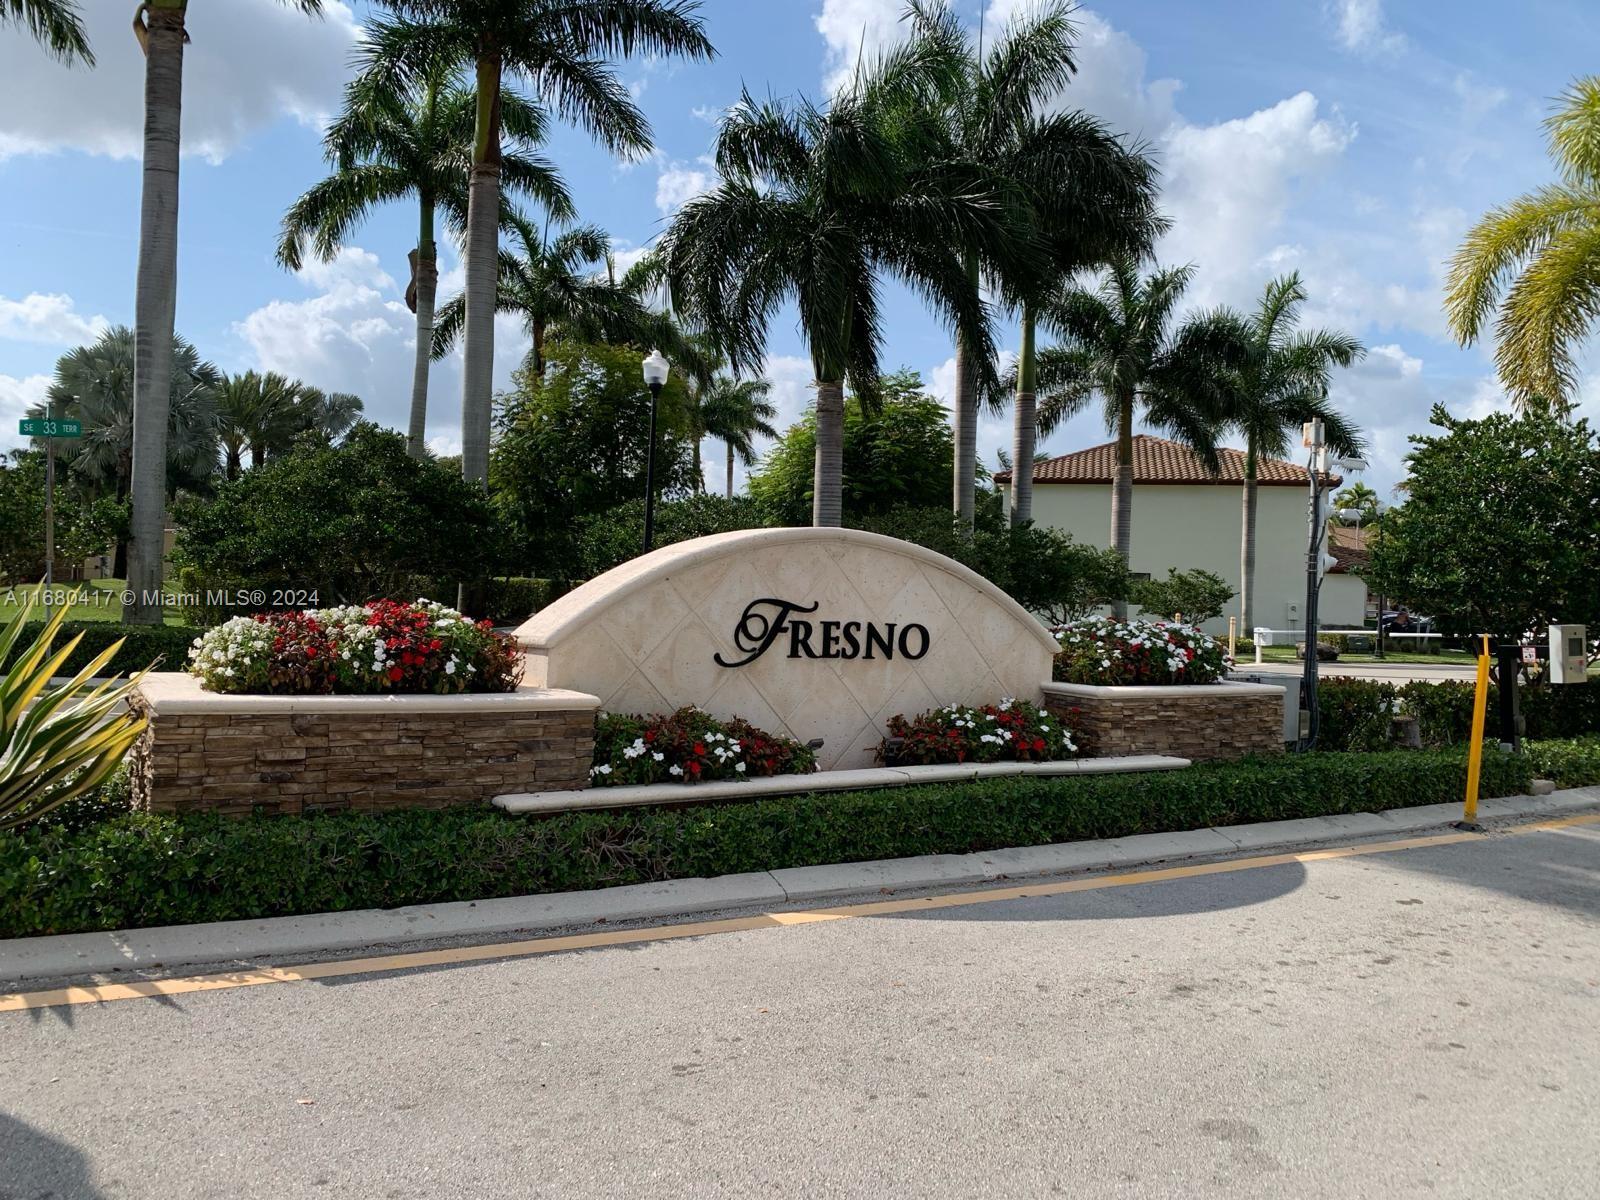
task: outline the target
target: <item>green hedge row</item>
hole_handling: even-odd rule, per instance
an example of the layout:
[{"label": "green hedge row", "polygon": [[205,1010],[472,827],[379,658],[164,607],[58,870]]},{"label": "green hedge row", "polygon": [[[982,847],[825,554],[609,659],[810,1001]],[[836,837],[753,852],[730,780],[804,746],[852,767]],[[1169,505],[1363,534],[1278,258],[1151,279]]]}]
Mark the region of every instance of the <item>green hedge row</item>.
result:
[{"label": "green hedge row", "polygon": [[1553,780],[1559,788],[1586,787],[1600,784],[1600,739],[1591,737],[1583,739],[1555,740],[1523,743],[1534,777]]},{"label": "green hedge row", "polygon": [[[1474,684],[1463,681],[1411,682],[1401,685],[1374,680],[1334,677],[1319,681],[1319,747],[1329,750],[1377,750],[1388,745],[1390,719],[1396,712],[1415,716],[1424,746],[1463,745],[1470,737]],[[1520,700],[1526,738],[1533,740],[1571,738],[1600,732],[1600,681],[1587,684],[1522,688]],[[1496,730],[1497,690],[1491,684],[1488,701],[1489,730],[1492,736]]]},{"label": "green hedge row", "polygon": [[[978,782],[770,799],[729,805],[564,814],[546,819],[514,817],[489,809],[226,819],[122,813],[103,819],[83,808],[0,836],[0,937],[263,917],[540,893],[780,868],[939,853],[956,853],[1453,801],[1463,794],[1466,755],[1456,750],[1408,754],[1318,754],[1199,766],[1178,772],[1053,778],[1001,778]],[[1524,793],[1531,781],[1529,760],[1491,752],[1484,759],[1483,796]]]},{"label": "green hedge row", "polygon": [[[104,673],[131,674],[159,662],[157,670],[180,671],[187,667],[189,648],[198,631],[191,627],[131,625],[107,622],[69,620],[64,623],[55,643],[56,650],[64,647],[73,636],[82,633],[82,639],[61,670],[62,675],[75,673],[103,650],[119,639],[125,639],[123,646],[104,669]],[[43,623],[28,622],[10,656],[0,665],[0,669],[7,668],[24,649],[32,644],[44,627]]]},{"label": "green hedge row", "polygon": [[487,616],[497,625],[519,624],[570,590],[575,585],[565,580],[528,577],[504,577],[489,580],[485,599]]}]

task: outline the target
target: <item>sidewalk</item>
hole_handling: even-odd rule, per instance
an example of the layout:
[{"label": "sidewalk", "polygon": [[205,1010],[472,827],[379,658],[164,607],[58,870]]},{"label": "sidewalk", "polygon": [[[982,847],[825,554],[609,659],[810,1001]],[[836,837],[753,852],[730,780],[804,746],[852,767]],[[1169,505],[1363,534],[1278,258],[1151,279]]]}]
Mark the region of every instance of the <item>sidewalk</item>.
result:
[{"label": "sidewalk", "polygon": [[[0,984],[126,972],[140,973],[451,940],[489,942],[526,933],[682,917],[724,910],[765,910],[814,901],[964,887],[1005,879],[1014,881],[1191,859],[1215,860],[1263,851],[1293,851],[1369,838],[1386,839],[1445,829],[1461,815],[1459,803],[1412,808],[955,855],[941,855],[777,870],[564,893],[376,910],[5,940],[0,940]],[[1579,789],[1482,801],[1479,819],[1490,824],[1557,816],[1600,807],[1600,788]]]}]

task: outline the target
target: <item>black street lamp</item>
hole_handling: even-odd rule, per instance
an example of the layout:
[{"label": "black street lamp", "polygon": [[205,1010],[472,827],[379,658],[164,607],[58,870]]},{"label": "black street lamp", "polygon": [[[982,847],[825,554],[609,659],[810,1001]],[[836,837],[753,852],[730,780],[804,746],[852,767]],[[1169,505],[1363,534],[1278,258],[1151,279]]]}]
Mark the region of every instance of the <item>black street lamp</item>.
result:
[{"label": "black street lamp", "polygon": [[651,396],[647,458],[645,510],[643,537],[643,553],[650,553],[653,541],[653,517],[655,498],[654,471],[656,446],[657,413],[660,394],[667,380],[669,372],[669,361],[657,350],[653,350],[644,360],[642,366],[644,380],[650,390]]}]

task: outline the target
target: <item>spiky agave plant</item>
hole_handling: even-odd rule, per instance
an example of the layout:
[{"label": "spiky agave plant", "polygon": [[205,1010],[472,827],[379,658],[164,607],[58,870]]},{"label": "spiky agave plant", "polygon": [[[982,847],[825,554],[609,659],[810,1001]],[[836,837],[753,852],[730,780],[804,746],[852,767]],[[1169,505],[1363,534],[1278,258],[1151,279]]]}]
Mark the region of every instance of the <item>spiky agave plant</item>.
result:
[{"label": "spiky agave plant", "polygon": [[[109,663],[123,643],[119,640],[104,650],[62,686],[50,687],[50,681],[79,645],[81,633],[59,650],[52,650],[67,610],[61,607],[35,639],[0,676],[0,830],[14,828],[104,784],[146,726],[145,717],[118,708],[136,686],[143,673],[126,680],[116,675],[91,687],[88,682]],[[6,662],[19,640],[36,600],[31,593],[23,608],[0,628],[0,662]]]}]

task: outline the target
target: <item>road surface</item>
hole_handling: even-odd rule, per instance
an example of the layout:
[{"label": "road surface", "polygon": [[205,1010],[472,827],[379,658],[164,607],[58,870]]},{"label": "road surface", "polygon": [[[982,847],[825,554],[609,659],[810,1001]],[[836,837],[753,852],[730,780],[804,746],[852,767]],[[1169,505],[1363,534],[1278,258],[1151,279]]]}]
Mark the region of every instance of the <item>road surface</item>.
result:
[{"label": "road surface", "polygon": [[1595,1197],[1600,1177],[1600,822],[1061,894],[881,916],[860,916],[502,961],[0,1014],[0,1197],[1043,1197]]}]

